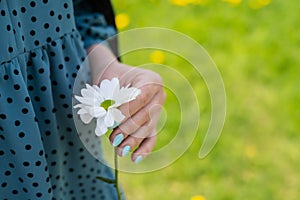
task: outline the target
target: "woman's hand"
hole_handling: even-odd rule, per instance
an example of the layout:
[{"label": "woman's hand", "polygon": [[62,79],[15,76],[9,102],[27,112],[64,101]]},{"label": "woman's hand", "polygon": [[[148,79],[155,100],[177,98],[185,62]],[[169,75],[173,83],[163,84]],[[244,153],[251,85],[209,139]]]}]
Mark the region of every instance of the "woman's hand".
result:
[{"label": "woman's hand", "polygon": [[118,155],[123,156],[127,155],[132,150],[134,150],[131,157],[133,162],[139,162],[151,152],[156,142],[156,129],[161,109],[166,97],[163,87],[162,78],[156,73],[149,70],[129,66],[120,63],[102,46],[97,47],[93,53],[93,63],[97,63],[98,67],[100,62],[105,63],[105,69],[103,70],[103,64],[101,74],[99,68],[91,72],[93,73],[98,71],[98,74],[92,74],[93,81],[98,84],[104,79],[110,79],[117,77],[120,81],[121,86],[126,86],[130,83],[130,86],[138,88],[141,90],[141,94],[134,100],[119,107],[121,111],[125,116],[125,118],[121,124],[113,130],[110,136],[110,140],[113,146],[118,146]]},{"label": "woman's hand", "polygon": [[114,146],[118,146],[118,153],[120,156],[124,156],[129,153],[129,151],[136,148],[132,155],[132,161],[138,162],[149,154],[152,150],[156,142],[156,128],[162,106],[165,100],[165,93],[163,89],[161,76],[151,71],[143,69],[131,67],[120,63],[115,63],[114,66],[110,66],[104,73],[104,77],[110,76],[110,70],[114,71],[113,74],[119,70],[123,73],[118,75],[121,86],[125,86],[129,84],[133,87],[139,88],[141,90],[141,94],[134,100],[126,104],[124,104],[119,108],[126,118],[124,120],[119,126],[115,128],[110,137],[111,142]]}]

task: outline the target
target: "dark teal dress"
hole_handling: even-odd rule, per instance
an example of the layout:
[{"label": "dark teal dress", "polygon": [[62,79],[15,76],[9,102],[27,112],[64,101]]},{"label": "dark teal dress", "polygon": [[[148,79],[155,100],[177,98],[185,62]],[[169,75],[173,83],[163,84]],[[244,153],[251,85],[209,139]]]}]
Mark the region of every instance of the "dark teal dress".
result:
[{"label": "dark teal dress", "polygon": [[92,44],[100,42],[115,33],[115,28],[107,24],[104,16],[98,12],[93,12],[93,4],[88,0],[82,2],[67,0],[0,0],[0,7],[0,141],[0,200],[55,199],[67,200],[72,199],[116,199],[115,188],[94,178],[98,175],[112,177],[111,170],[93,157],[85,148],[79,138],[74,124],[72,112],[72,94],[73,84],[80,66],[86,55],[85,48]]}]

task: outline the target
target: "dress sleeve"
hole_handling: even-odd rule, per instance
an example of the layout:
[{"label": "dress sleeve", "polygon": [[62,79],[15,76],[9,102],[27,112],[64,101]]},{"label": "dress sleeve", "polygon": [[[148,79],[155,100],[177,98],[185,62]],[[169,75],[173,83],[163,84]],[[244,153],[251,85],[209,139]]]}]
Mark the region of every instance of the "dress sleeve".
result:
[{"label": "dress sleeve", "polygon": [[102,43],[107,46],[111,48],[114,53],[117,54],[117,40],[108,42],[105,40],[112,36],[114,36],[117,32],[114,19],[114,13],[111,4],[109,0],[73,0],[74,9],[75,21],[77,28],[81,35],[84,43],[84,47],[87,48],[93,44]]}]

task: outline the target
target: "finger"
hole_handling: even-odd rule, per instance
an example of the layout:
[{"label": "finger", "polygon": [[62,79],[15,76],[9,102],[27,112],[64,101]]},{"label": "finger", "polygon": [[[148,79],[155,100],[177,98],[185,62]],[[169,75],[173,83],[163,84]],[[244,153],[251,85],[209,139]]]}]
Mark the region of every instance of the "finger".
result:
[{"label": "finger", "polygon": [[119,109],[123,114],[125,117],[124,121],[125,121],[130,117],[132,116],[142,108],[148,104],[154,98],[156,94],[160,92],[161,88],[161,86],[157,84],[156,85],[152,84],[148,84],[141,87],[140,88],[141,92],[136,98],[136,99],[128,103],[124,104],[119,107]]},{"label": "finger", "polygon": [[[127,136],[119,146],[118,151],[118,155],[121,156],[125,156],[123,151],[127,148],[127,150],[132,150],[139,146],[142,142],[144,140],[150,136],[148,135],[153,135],[153,132],[156,132],[151,130],[155,130],[155,126],[154,128],[153,125],[148,122],[143,126],[139,128],[136,132],[132,134]],[[128,151],[127,154],[129,153]]]},{"label": "finger", "polygon": [[154,136],[152,137],[147,138],[140,144],[139,148],[135,150],[131,157],[132,161],[136,163],[138,163],[140,162],[146,157],[150,154],[154,147],[156,142],[156,136]]},{"label": "finger", "polygon": [[115,142],[115,140],[116,136],[120,134],[124,135],[123,136],[123,140],[129,135],[135,132],[142,126],[147,122],[150,121],[149,123],[153,122],[155,126],[159,118],[161,107],[164,100],[162,97],[165,95],[161,93],[163,92],[161,92],[157,94],[156,95],[147,106],[143,108],[130,118],[129,118],[118,127],[111,133],[110,138],[111,143],[115,146],[118,146],[121,142],[119,138],[122,138],[122,136],[118,136],[118,137]]}]

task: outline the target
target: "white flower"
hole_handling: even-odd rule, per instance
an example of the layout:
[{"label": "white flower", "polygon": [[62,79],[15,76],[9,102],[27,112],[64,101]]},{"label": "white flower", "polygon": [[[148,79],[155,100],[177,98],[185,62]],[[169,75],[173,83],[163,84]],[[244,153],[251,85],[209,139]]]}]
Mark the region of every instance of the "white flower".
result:
[{"label": "white flower", "polygon": [[95,132],[97,136],[103,135],[107,132],[108,128],[112,128],[115,124],[119,124],[125,117],[122,113],[118,108],[122,104],[129,102],[135,99],[139,95],[141,91],[136,88],[127,86],[120,88],[119,80],[116,78],[114,78],[110,81],[106,79],[101,82],[100,87],[93,85],[86,84],[86,88],[81,89],[81,96],[74,96],[80,103],[74,106],[74,108],[80,108],[77,113],[80,117],[83,123],[87,124],[91,122],[93,118],[97,118],[97,124]]}]

